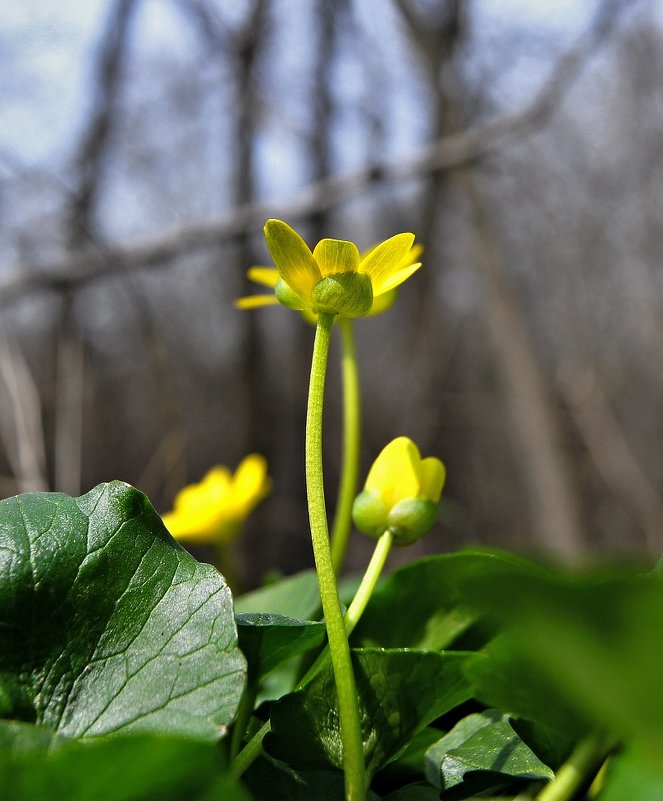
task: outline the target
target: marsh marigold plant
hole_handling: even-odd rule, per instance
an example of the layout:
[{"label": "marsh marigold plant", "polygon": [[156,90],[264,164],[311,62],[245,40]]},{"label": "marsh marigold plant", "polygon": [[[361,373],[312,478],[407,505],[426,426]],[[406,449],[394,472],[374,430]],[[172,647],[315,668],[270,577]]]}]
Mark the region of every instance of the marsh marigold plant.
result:
[{"label": "marsh marigold plant", "polygon": [[258,454],[251,454],[241,462],[234,474],[224,466],[212,467],[200,482],[183,488],[175,497],[173,509],[162,516],[163,522],[174,538],[180,541],[217,545],[226,545],[237,537],[245,520],[257,505],[269,492],[271,483],[268,475],[266,460]]}]

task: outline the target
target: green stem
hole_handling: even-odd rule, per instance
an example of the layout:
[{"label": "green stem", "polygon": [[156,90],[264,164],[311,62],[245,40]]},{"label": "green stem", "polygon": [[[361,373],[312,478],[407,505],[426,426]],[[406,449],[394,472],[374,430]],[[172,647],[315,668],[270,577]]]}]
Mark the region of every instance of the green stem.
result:
[{"label": "green stem", "polygon": [[351,529],[352,515],[352,506],[356,493],[359,467],[361,418],[360,403],[360,390],[357,361],[352,322],[351,318],[339,318],[338,325],[342,338],[343,415],[343,449],[341,478],[331,537],[331,546],[332,560],[336,577],[340,574],[344,561]]},{"label": "green stem", "polygon": [[233,725],[230,741],[230,756],[231,760],[237,756],[241,748],[242,740],[252,713],[256,699],[258,687],[256,681],[249,679],[242,694],[237,712],[235,721]]},{"label": "green stem", "polygon": [[351,634],[363,614],[382,572],[393,543],[393,536],[390,531],[385,531],[378,540],[371,559],[353,599],[346,613],[344,620],[347,636]]},{"label": "green stem", "polygon": [[581,788],[586,785],[600,767],[605,759],[608,749],[604,738],[596,736],[591,736],[580,742],[574,750],[567,761],[560,767],[552,781],[544,787],[537,797],[536,801],[570,801]]},{"label": "green stem", "polygon": [[[359,621],[374,590],[385,564],[393,542],[393,535],[387,531],[381,536],[376,545],[374,552],[355,595],[344,617],[344,624],[348,637]],[[262,741],[271,728],[269,719],[231,762],[230,771],[233,777],[237,779],[242,775],[261,753],[262,749]],[[328,656],[328,645],[321,653],[297,685],[295,692],[303,687],[312,679]]]},{"label": "green stem", "polygon": [[271,725],[268,719],[260,729],[243,748],[232,761],[229,767],[229,772],[232,778],[239,779],[255,760],[259,757],[262,752],[262,742],[267,733],[271,730]]},{"label": "green stem", "polygon": [[350,651],[332,562],[323,483],[322,428],[325,379],[333,318],[333,314],[321,313],[318,318],[312,361],[307,411],[305,462],[309,518],[314,556],[337,694],[344,768],[346,801],[366,801],[366,788],[364,757],[356,689]]},{"label": "green stem", "polygon": [[[360,619],[373,592],[383,568],[393,543],[393,535],[387,530],[379,539],[369,564],[353,599],[344,617],[345,633],[349,637]],[[297,685],[295,691],[302,688],[317,674],[329,655],[328,646],[323,649]]]}]

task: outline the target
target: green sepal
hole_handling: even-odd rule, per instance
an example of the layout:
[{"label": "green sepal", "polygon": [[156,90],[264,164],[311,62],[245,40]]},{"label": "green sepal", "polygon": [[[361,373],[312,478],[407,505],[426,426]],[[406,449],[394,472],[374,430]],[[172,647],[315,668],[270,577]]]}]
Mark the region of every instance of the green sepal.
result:
[{"label": "green sepal", "polygon": [[423,499],[404,499],[394,505],[388,515],[387,526],[394,537],[394,544],[400,546],[407,546],[428,533],[436,521],[437,513],[437,504],[432,501]]},{"label": "green sepal", "polygon": [[377,539],[387,530],[389,512],[382,498],[378,493],[368,490],[363,490],[354,500],[352,514],[353,521],[358,530],[367,535]]},{"label": "green sepal", "polygon": [[369,275],[353,272],[329,275],[318,282],[313,289],[312,297],[317,311],[338,314],[347,317],[360,317],[369,313],[373,303],[373,293],[371,281]]},{"label": "green sepal", "polygon": [[300,295],[290,288],[290,287],[280,276],[275,287],[275,294],[278,301],[287,307],[295,310],[300,311],[304,308],[304,304]]}]

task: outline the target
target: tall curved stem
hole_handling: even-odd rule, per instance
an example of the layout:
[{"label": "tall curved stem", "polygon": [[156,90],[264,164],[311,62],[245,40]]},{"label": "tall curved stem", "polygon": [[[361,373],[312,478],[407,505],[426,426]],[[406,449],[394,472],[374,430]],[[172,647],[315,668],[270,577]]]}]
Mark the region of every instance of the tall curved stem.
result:
[{"label": "tall curved stem", "polygon": [[327,521],[323,481],[322,430],[325,381],[332,326],[334,318],[331,314],[321,313],[318,319],[312,361],[307,410],[305,461],[308,507],[313,549],[337,695],[343,753],[346,801],[366,801],[366,782],[362,740],[356,688],[352,666],[350,650],[333,567]]}]

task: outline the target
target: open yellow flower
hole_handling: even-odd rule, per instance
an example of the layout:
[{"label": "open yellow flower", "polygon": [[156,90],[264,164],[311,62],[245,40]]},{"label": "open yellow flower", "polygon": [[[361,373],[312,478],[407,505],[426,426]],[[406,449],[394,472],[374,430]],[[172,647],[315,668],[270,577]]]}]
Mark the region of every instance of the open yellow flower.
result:
[{"label": "open yellow flower", "polygon": [[368,474],[364,490],[355,500],[353,508],[353,520],[360,531],[374,537],[379,537],[387,530],[391,531],[396,545],[407,545],[426,534],[435,522],[437,507],[447,474],[443,463],[435,457],[422,458],[415,444],[408,437],[399,437],[390,442],[378,456]]},{"label": "open yellow flower", "polygon": [[235,305],[243,310],[279,303],[304,312],[305,316],[326,312],[348,317],[373,315],[387,310],[396,298],[396,288],[422,265],[416,261],[421,252],[421,246],[414,244],[414,235],[409,233],[399,234],[375,246],[361,255],[355,244],[344,240],[322,239],[312,252],[301,237],[287,223],[277,220],[269,220],[265,226],[265,237],[276,267],[252,267],[247,274],[250,280],[273,289],[274,295],[256,295],[239,299]]},{"label": "open yellow flower", "polygon": [[176,540],[209,544],[228,544],[239,534],[243,522],[269,491],[271,483],[267,473],[266,459],[257,454],[251,454],[242,461],[233,475],[225,466],[214,466],[204,477],[200,483],[190,485],[184,488],[176,495],[172,510],[162,516],[164,524]]}]

